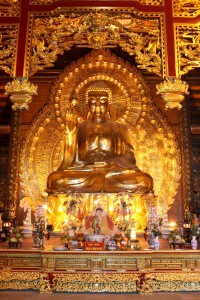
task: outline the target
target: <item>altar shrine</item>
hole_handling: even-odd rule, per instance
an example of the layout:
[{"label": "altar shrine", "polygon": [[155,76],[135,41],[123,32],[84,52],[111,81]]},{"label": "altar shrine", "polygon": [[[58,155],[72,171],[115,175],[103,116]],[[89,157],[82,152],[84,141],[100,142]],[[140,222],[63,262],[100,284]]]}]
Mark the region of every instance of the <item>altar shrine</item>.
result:
[{"label": "altar shrine", "polygon": [[[99,203],[114,223],[134,222],[137,231],[141,231],[148,226],[149,211],[153,213],[153,207],[156,207],[156,217],[164,219],[168,222],[166,213],[172,204],[180,181],[179,169],[180,153],[175,136],[162,114],[157,111],[148,92],[148,87],[142,77],[134,67],[125,62],[120,61],[107,50],[93,50],[91,54],[65,70],[60,76],[51,93],[52,97],[45,108],[41,111],[37,123],[32,125],[23,144],[21,160],[21,167],[23,171],[20,175],[24,196],[29,198],[33,212],[37,205],[44,205],[48,224],[53,225],[55,231],[61,231],[63,223],[70,220],[80,223],[92,213]],[[124,79],[120,77],[123,68]],[[43,148],[44,143],[48,146]]]},{"label": "altar shrine", "polygon": [[6,1],[1,0],[0,29],[0,49],[2,53],[0,64],[1,92],[0,129],[0,188],[0,289],[34,289],[42,293],[67,292],[151,293],[161,291],[200,291],[199,271],[200,267],[199,253],[200,225],[199,155],[200,133],[198,112],[199,86],[199,1],[165,0],[113,1],[106,4],[101,1],[24,0]]}]

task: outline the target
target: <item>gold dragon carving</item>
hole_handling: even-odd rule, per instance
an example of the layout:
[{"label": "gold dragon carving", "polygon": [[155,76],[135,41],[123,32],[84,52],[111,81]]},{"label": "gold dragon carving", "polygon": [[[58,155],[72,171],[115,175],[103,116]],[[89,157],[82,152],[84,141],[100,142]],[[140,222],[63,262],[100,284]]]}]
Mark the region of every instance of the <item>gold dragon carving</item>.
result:
[{"label": "gold dragon carving", "polygon": [[199,0],[173,0],[173,4],[174,16],[189,17],[194,17],[199,15],[200,13],[200,4]]},{"label": "gold dragon carving", "polygon": [[41,280],[41,276],[40,272],[28,272],[10,271],[4,271],[0,272],[0,289],[8,290],[11,289],[20,290],[35,289],[39,289],[40,284]]},{"label": "gold dragon carving", "polygon": [[[102,77],[115,87],[116,95],[113,95],[116,100],[112,105],[113,114],[116,120],[124,123],[129,129],[135,142],[134,148],[137,160],[137,164],[144,172],[148,172],[153,177],[155,193],[158,197],[158,206],[163,207],[164,202],[169,208],[173,202],[178,188],[181,174],[180,150],[175,136],[167,121],[162,114],[154,105],[150,96],[150,92],[145,82],[137,69],[116,56],[111,54],[110,50],[93,50],[90,54],[81,59],[76,63],[72,63],[60,76],[51,91],[49,101],[42,111],[37,115],[30,129],[27,133],[22,145],[20,171],[20,177],[21,185],[24,195],[34,199],[35,203],[40,202],[46,187],[47,178],[50,173],[58,168],[62,158],[64,125],[64,112],[67,108],[74,91],[77,86],[81,87],[88,78],[94,78]],[[80,104],[76,106],[76,113],[80,119],[84,119],[86,108],[84,101],[80,100]],[[56,211],[60,201],[59,197],[50,196],[51,210]]]},{"label": "gold dragon carving", "polygon": [[0,69],[12,76],[14,74],[14,70],[16,58],[16,51],[17,39],[18,25],[0,25]]},{"label": "gold dragon carving", "polygon": [[67,290],[71,292],[75,290],[81,292],[107,292],[105,291],[114,292],[136,292],[136,284],[137,274],[130,273],[126,274],[116,273],[103,273],[84,273],[76,274],[78,273],[60,274],[53,274],[53,291],[65,291]]},{"label": "gold dragon carving", "polygon": [[121,10],[106,10],[99,9],[95,11],[91,10],[79,10],[65,11],[57,16],[49,17],[35,17],[33,22],[32,31],[32,55],[30,59],[30,67],[29,74],[32,74],[47,67],[51,67],[57,59],[58,55],[62,55],[65,51],[70,50],[72,46],[93,48],[94,49],[99,49],[119,46],[123,50],[134,56],[138,69],[145,69],[158,75],[162,75],[162,54],[164,47],[162,46],[163,40],[161,31],[163,31],[161,16],[147,17],[138,16],[137,12],[133,13]]},{"label": "gold dragon carving", "polygon": [[176,26],[177,48],[177,52],[178,62],[177,66],[178,70],[177,69],[178,74],[183,75],[187,73],[191,70],[195,68],[200,67],[200,58],[199,60],[200,52],[200,25],[198,24],[193,25],[188,24],[186,25],[178,25]]},{"label": "gold dragon carving", "polygon": [[20,2],[22,1],[18,0],[0,0],[0,16],[19,16],[20,8]]},{"label": "gold dragon carving", "polygon": [[113,272],[103,273],[102,272],[88,273],[83,272],[79,273],[75,272],[67,273],[52,273],[52,285],[47,272],[32,272],[34,271],[22,272],[13,271],[2,271],[0,274],[0,290],[25,290],[32,289],[37,290],[41,293],[50,294],[53,292],[95,292],[97,293],[102,292],[135,293],[139,292],[139,294],[151,294],[154,292],[166,291],[164,292],[189,291],[200,291],[199,272],[190,271],[150,272],[145,272],[143,273],[139,272],[131,273],[133,272],[117,273]]},{"label": "gold dragon carving", "polygon": [[105,291],[114,292],[138,292],[141,294],[152,294],[153,292],[166,291],[200,291],[199,276],[199,272],[194,272],[190,273],[191,279],[188,279],[188,272],[173,272],[168,273],[161,272],[153,273],[120,273],[122,274],[110,273],[107,274],[103,273],[96,273],[84,274],[86,273],[79,274],[75,273],[67,274],[53,274],[53,291],[72,291],[76,290],[77,292],[81,291],[88,292],[107,292]]}]

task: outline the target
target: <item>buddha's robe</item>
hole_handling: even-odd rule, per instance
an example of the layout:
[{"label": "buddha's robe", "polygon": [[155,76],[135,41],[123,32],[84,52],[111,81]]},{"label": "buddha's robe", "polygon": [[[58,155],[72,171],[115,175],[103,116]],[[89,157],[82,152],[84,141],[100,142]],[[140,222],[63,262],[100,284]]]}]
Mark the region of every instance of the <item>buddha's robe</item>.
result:
[{"label": "buddha's robe", "polygon": [[153,181],[150,175],[141,171],[137,166],[131,139],[127,126],[110,120],[101,122],[95,122],[88,120],[79,124],[77,128],[76,133],[73,137],[72,150],[68,151],[69,146],[65,148],[63,160],[59,169],[49,175],[47,183],[47,191],[56,193],[77,192],[89,193],[96,192],[100,192],[115,193],[120,192],[147,193],[153,189]]}]

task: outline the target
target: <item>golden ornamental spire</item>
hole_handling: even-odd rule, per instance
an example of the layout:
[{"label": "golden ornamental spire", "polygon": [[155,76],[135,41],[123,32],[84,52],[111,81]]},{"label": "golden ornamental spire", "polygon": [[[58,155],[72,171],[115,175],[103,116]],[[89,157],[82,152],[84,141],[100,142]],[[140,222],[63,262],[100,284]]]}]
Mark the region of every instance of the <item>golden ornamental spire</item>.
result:
[{"label": "golden ornamental spire", "polygon": [[157,85],[156,86],[157,90],[157,94],[161,94],[162,98],[166,103],[165,102],[165,107],[166,109],[171,108],[169,109],[177,108],[180,110],[182,107],[181,103],[184,101],[185,97],[185,95],[188,95],[189,94],[188,90],[189,86],[186,82],[181,80],[182,79],[171,77],[169,77],[164,80],[164,81]]},{"label": "golden ornamental spire", "polygon": [[6,95],[10,95],[10,99],[13,104],[12,107],[13,110],[20,109],[28,109],[28,105],[31,101],[34,94],[37,94],[37,86],[29,82],[27,78],[16,78],[11,82],[7,83],[5,87],[5,93]]}]

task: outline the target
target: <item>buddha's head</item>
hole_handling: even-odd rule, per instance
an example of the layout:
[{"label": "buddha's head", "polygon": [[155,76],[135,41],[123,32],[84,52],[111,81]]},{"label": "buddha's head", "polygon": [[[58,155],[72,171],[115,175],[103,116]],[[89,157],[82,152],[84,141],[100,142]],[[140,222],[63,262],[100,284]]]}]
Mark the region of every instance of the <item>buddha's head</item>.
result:
[{"label": "buddha's head", "polygon": [[108,114],[110,102],[111,104],[112,93],[109,87],[102,81],[95,81],[87,88],[86,93],[86,102],[88,105],[88,109],[93,119],[98,120],[104,120],[107,113]]}]

